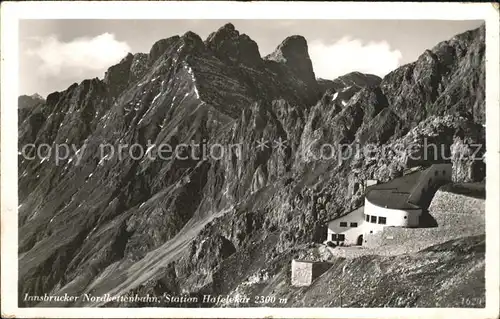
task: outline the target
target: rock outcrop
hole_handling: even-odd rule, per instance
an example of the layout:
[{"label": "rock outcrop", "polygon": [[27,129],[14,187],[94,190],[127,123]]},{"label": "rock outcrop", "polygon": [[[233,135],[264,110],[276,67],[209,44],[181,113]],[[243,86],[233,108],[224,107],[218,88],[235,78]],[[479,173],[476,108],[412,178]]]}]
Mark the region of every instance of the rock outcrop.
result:
[{"label": "rock outcrop", "polygon": [[37,94],[34,94],[30,96],[26,95],[19,96],[18,101],[18,112],[19,122],[23,122],[30,113],[37,109],[37,106],[44,104],[45,100],[41,96]]},{"label": "rock outcrop", "polygon": [[263,64],[259,51],[257,43],[251,39],[248,35],[239,33],[231,23],[228,23],[215,32],[209,35],[205,43],[208,48],[214,52],[215,56],[223,61],[232,65],[236,65],[241,64],[249,67],[260,68]]}]

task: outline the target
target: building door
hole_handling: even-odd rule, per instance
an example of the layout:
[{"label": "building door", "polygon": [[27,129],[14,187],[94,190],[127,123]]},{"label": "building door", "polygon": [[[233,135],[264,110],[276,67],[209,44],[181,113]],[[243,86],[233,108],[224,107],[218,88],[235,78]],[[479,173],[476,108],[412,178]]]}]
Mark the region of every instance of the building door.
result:
[{"label": "building door", "polygon": [[362,245],[363,241],[363,235],[359,235],[357,239],[357,245]]},{"label": "building door", "polygon": [[345,234],[338,234],[337,241],[338,239],[337,245],[343,245],[345,240]]}]

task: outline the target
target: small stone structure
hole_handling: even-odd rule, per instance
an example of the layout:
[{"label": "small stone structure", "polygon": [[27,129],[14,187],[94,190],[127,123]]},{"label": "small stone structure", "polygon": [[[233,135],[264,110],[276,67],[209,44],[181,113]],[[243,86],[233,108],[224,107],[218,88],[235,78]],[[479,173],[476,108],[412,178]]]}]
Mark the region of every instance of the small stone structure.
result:
[{"label": "small stone structure", "polygon": [[331,267],[333,264],[328,262],[310,261],[292,260],[291,269],[291,282],[292,286],[300,287],[307,286],[311,285],[312,282]]}]

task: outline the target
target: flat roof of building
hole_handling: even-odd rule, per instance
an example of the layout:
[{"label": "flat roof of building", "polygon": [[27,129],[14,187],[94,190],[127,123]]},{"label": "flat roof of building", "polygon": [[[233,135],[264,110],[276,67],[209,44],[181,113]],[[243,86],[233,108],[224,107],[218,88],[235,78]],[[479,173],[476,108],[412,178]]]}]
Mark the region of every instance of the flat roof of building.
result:
[{"label": "flat roof of building", "polygon": [[420,178],[426,170],[419,170],[421,171],[416,171],[390,181],[386,183],[369,186],[366,191],[366,198],[372,203],[378,206],[394,209],[416,209],[420,207],[408,202],[409,197],[413,188],[418,182]]},{"label": "flat roof of building", "polygon": [[332,264],[332,262],[330,261],[311,260],[310,260],[292,259],[293,262],[303,263],[316,264]]},{"label": "flat roof of building", "polygon": [[328,223],[340,219],[344,217],[351,217],[354,219],[358,219],[361,221],[363,220],[364,210],[364,206],[361,206],[351,211],[346,214],[344,214],[333,219],[328,220]]}]

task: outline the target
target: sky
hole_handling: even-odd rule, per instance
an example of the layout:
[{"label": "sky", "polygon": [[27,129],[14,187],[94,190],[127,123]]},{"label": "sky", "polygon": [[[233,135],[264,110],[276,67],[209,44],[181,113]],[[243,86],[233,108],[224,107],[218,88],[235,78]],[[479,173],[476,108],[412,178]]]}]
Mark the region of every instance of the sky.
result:
[{"label": "sky", "polygon": [[149,52],[152,45],[158,40],[191,31],[195,32],[203,39],[226,23],[231,21],[239,32],[249,35],[258,45],[261,56],[269,54],[288,36],[299,34],[306,38],[316,77],[331,79],[353,71],[375,74],[382,77],[399,66],[416,60],[426,49],[430,49],[438,43],[460,33],[480,26],[484,22],[475,20],[461,21],[433,20],[210,20],[90,20],[57,19],[59,20],[21,20],[19,27],[19,94],[30,94],[38,93],[45,97],[48,93],[64,90],[72,84],[88,78],[103,77],[106,69],[117,63],[128,53]]}]

